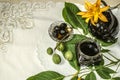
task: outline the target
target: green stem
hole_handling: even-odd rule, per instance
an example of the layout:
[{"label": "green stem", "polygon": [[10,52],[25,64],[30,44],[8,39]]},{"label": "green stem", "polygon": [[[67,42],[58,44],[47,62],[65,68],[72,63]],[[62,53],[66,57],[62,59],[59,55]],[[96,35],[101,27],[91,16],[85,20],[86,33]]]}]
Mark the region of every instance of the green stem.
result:
[{"label": "green stem", "polygon": [[114,62],[114,61],[110,59],[104,55],[103,55],[105,58],[112,62]]},{"label": "green stem", "polygon": [[60,42],[59,42],[54,49],[54,52],[57,48],[61,43],[62,42]]},{"label": "green stem", "polygon": [[54,49],[54,53],[55,51],[59,45],[63,42],[63,40],[69,36],[70,36],[70,33],[67,34],[62,38],[63,39],[59,41],[59,42]]},{"label": "green stem", "polygon": [[110,65],[113,66],[120,62],[120,60],[116,61],[114,61],[104,66],[110,67]]},{"label": "green stem", "polygon": [[[74,74],[68,75],[65,77],[73,76],[74,77],[78,75],[79,74],[84,74],[83,75],[80,76],[83,77],[87,75],[88,73],[89,72],[91,71],[86,71],[83,70],[86,70],[90,68],[85,68],[83,69],[82,69]],[[120,66],[120,63],[119,63],[120,61],[120,60],[116,61],[114,61],[110,59],[104,55],[104,57],[111,61],[111,63],[103,66],[110,67],[110,65],[113,66],[117,64],[118,62],[119,64],[119,65],[117,67],[116,72]],[[99,68],[91,69],[92,72],[97,70],[101,67],[97,67]],[[83,71],[85,71],[84,72],[80,72]],[[87,74],[85,74],[83,73],[85,73]]]},{"label": "green stem", "polygon": [[117,60],[119,60],[119,59],[115,57],[115,56],[108,52],[108,54]]},{"label": "green stem", "polygon": [[[115,71],[117,72],[118,68],[120,67],[120,63],[119,63]],[[111,78],[112,78],[116,75],[114,73]]]},{"label": "green stem", "polygon": [[[111,55],[110,51],[106,52],[104,52],[102,53],[107,53],[115,59],[118,60],[120,60],[112,54]],[[104,50],[104,48],[101,49]]]},{"label": "green stem", "polygon": [[115,66],[114,65],[116,64],[110,63],[105,65],[107,67]]},{"label": "green stem", "polygon": [[120,67],[120,63],[119,63],[116,69],[116,73],[119,67]]}]

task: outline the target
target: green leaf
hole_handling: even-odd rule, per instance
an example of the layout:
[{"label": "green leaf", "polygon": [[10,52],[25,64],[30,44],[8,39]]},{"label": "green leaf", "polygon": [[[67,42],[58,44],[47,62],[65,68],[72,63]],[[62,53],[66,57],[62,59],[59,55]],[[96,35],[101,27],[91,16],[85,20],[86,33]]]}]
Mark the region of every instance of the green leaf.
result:
[{"label": "green leaf", "polygon": [[79,67],[78,63],[75,50],[75,44],[67,44],[69,45],[65,45],[66,49],[63,53],[64,57],[65,55],[64,56],[65,52],[67,52],[69,49],[73,54],[73,59],[69,61],[70,65],[78,71],[80,70],[80,65]]},{"label": "green leaf", "polygon": [[72,25],[72,27],[76,29],[79,28],[83,29],[84,34],[87,34],[88,32],[87,28],[88,30],[88,25],[82,17],[77,15],[78,12],[80,12],[79,8],[74,4],[72,3],[65,2],[65,7],[63,9],[62,14],[65,21]]},{"label": "green leaf", "polygon": [[27,79],[28,80],[36,80],[34,76],[32,76]]},{"label": "green leaf", "polygon": [[101,70],[96,70],[96,71],[101,78],[106,79],[110,79],[111,78],[110,74]]},{"label": "green leaf", "polygon": [[94,72],[92,72],[88,74],[85,78],[85,80],[96,80],[96,76]]},{"label": "green leaf", "polygon": [[103,66],[102,69],[110,74],[115,73],[117,73],[115,71],[107,67]]},{"label": "green leaf", "polygon": [[78,76],[74,76],[71,80],[78,80]]},{"label": "green leaf", "polygon": [[100,63],[100,65],[104,65],[105,62],[103,58]]},{"label": "green leaf", "polygon": [[101,40],[97,39],[96,39],[102,46],[107,47],[112,45],[116,43],[117,42],[117,38],[112,42],[105,42]]},{"label": "green leaf", "polygon": [[104,53],[110,52],[110,50],[108,49],[102,49],[101,52]]},{"label": "green leaf", "polygon": [[112,78],[112,80],[120,80],[120,77],[114,77],[116,78]]},{"label": "green leaf", "polygon": [[75,48],[76,44],[77,43],[82,40],[85,39],[86,39],[86,37],[82,35],[74,34],[72,39],[71,40],[64,43],[65,49],[62,53],[63,53],[64,57],[65,55],[65,54],[67,51],[71,51],[73,55],[73,59],[69,61],[70,65],[78,71],[80,70],[80,66],[78,64],[77,56]]},{"label": "green leaf", "polygon": [[66,77],[56,72],[52,71],[44,71],[46,72],[42,72],[34,76],[28,78],[27,80],[63,80],[64,77]]},{"label": "green leaf", "polygon": [[115,71],[107,67],[103,66],[97,66],[96,69],[96,71],[101,78],[106,79],[110,79],[111,78],[110,74],[115,73],[117,73]]},{"label": "green leaf", "polygon": [[72,39],[69,41],[65,43],[69,44],[75,44],[87,38],[86,36],[77,34],[74,34]]}]

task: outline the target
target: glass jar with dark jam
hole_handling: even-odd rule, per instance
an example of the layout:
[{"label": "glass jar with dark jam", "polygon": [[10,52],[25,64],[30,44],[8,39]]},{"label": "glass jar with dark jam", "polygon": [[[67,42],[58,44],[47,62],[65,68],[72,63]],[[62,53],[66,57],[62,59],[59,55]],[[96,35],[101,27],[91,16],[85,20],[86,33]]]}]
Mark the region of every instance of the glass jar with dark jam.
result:
[{"label": "glass jar with dark jam", "polygon": [[89,21],[88,27],[89,25],[89,31],[90,31],[92,35],[101,40],[105,42],[114,42],[115,39],[119,31],[118,21],[116,17],[109,11],[102,13],[107,17],[108,21],[109,22],[104,22],[100,20],[98,22],[95,27],[94,25],[92,25]]},{"label": "glass jar with dark jam", "polygon": [[100,46],[93,40],[88,38],[88,39],[82,41],[78,43],[77,42],[76,48],[77,56],[79,64],[80,65],[87,65],[85,66],[94,65],[99,65],[102,60],[102,56],[100,52]]},{"label": "glass jar with dark jam", "polygon": [[64,42],[70,40],[72,37],[73,30],[71,26],[70,24],[69,26],[69,24],[62,21],[57,21],[53,23],[52,23],[48,31],[51,38],[56,41],[59,42]]},{"label": "glass jar with dark jam", "polygon": [[[98,24],[97,22],[95,27],[89,20],[88,26],[89,30],[90,31],[92,35],[101,40],[105,42],[114,42],[116,39],[116,37],[119,31],[119,25],[118,21],[116,17],[110,9],[108,10],[104,12],[103,11],[103,15],[108,19],[108,22],[104,22],[99,19],[98,22]],[[105,6],[107,6],[107,3],[103,0],[101,0],[102,4]]]}]

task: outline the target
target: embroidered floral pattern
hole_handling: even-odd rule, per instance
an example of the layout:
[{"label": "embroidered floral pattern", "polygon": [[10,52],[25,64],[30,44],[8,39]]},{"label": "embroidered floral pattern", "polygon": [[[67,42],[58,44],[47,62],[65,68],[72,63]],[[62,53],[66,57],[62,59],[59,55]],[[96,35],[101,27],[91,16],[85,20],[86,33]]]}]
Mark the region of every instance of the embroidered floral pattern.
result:
[{"label": "embroidered floral pattern", "polygon": [[34,27],[34,23],[32,13],[37,10],[45,10],[49,8],[50,7],[54,6],[54,3],[52,1],[46,2],[35,2],[33,3],[27,2],[23,1],[25,2],[16,3],[12,3],[6,2],[8,3],[4,2],[0,2],[0,45],[4,45],[3,44],[11,42],[12,40],[13,33],[12,32],[14,28],[21,27],[23,29],[30,29]]}]

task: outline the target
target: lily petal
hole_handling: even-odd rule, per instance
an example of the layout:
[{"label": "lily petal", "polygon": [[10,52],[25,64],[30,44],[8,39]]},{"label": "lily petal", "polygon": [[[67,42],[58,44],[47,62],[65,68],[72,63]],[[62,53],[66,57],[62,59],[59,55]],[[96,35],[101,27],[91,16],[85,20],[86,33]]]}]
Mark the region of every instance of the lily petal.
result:
[{"label": "lily petal", "polygon": [[101,1],[102,0],[97,0],[95,4],[97,4],[95,5],[100,7]]},{"label": "lily petal", "polygon": [[78,12],[77,15],[82,15],[86,14],[86,12]]},{"label": "lily petal", "polygon": [[97,23],[98,21],[98,17],[99,15],[96,11],[96,14],[94,16],[94,22]]},{"label": "lily petal", "polygon": [[92,4],[86,0],[85,3],[85,8],[86,10],[90,10],[90,9],[92,6]]},{"label": "lily petal", "polygon": [[85,12],[78,12],[77,15],[81,15],[83,17],[81,18],[86,18],[85,21],[87,23],[88,23],[90,19],[91,24],[92,23],[95,27],[97,22],[98,22],[98,18],[99,19],[104,22],[108,22],[108,21],[106,17],[102,12],[108,11],[107,10],[111,7],[107,6],[106,6],[102,8],[100,7],[101,3],[101,0],[98,0],[93,4],[87,1],[85,1],[85,7],[87,11]]},{"label": "lily petal", "polygon": [[110,7],[111,6],[107,6],[102,8],[101,7],[100,12],[102,12],[107,11]]},{"label": "lily petal", "polygon": [[90,19],[91,18],[86,18],[85,22],[88,23]]},{"label": "lily petal", "polygon": [[104,22],[108,22],[107,18],[101,13],[100,15],[99,13],[99,19]]},{"label": "lily petal", "polygon": [[95,19],[91,18],[91,22],[95,27],[96,25],[96,23],[95,25],[94,20]]},{"label": "lily petal", "polygon": [[89,13],[87,13],[83,15],[82,14],[82,18],[88,18],[93,16],[93,14],[88,12]]}]

